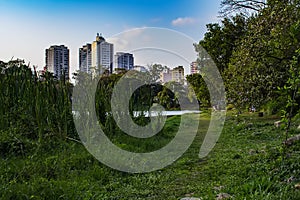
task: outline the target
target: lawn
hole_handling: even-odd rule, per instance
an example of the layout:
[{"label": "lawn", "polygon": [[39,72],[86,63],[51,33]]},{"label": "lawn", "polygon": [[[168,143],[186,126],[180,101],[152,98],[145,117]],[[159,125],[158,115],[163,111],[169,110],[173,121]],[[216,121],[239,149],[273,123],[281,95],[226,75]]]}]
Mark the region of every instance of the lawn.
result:
[{"label": "lawn", "polygon": [[[195,197],[205,199],[216,199],[219,194],[226,194],[232,198],[237,199],[300,199],[300,191],[294,187],[300,182],[300,144],[298,143],[287,149],[283,148],[284,132],[281,128],[276,128],[273,123],[277,119],[273,117],[258,118],[256,113],[237,117],[232,114],[228,114],[222,134],[213,151],[204,159],[198,159],[199,150],[210,120],[209,114],[202,113],[198,133],[193,143],[187,152],[173,164],[159,171],[141,174],[132,174],[116,171],[102,164],[89,154],[83,145],[74,141],[63,141],[59,139],[52,138],[44,142],[40,148],[23,154],[13,155],[15,154],[2,155],[0,162],[1,167],[0,174],[0,199],[159,199],[180,199],[184,197]],[[111,136],[111,140],[116,144],[125,149],[134,151],[150,151],[166,145],[174,136],[180,121],[180,116],[169,117],[162,133],[143,142],[138,139],[129,138],[119,133]],[[292,134],[299,133],[296,129],[292,129]]]}]

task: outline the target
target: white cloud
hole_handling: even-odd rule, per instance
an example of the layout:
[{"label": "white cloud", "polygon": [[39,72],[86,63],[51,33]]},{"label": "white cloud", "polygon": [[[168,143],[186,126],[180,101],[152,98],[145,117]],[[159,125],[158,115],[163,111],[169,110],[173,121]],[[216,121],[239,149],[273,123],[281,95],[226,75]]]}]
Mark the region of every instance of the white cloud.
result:
[{"label": "white cloud", "polygon": [[194,18],[188,17],[183,17],[185,18],[180,17],[172,21],[172,25],[175,26],[182,26],[194,24],[196,21]]},{"label": "white cloud", "polygon": [[143,39],[145,37],[144,32],[145,28],[143,27],[139,28],[129,28],[124,31],[117,34],[107,39],[107,41],[113,43],[115,48],[114,50],[115,52],[120,51],[126,51],[126,52],[131,50],[134,49],[135,43],[138,41],[143,41],[140,39]]},{"label": "white cloud", "polygon": [[142,28],[138,28],[127,30],[112,37],[107,39],[108,41],[114,43],[114,52],[125,52],[134,53],[135,65],[142,65],[146,66],[153,63],[160,63],[168,66],[172,68],[180,65],[185,66],[187,74],[189,74],[189,67],[191,62],[197,59],[197,54],[194,49],[193,43],[196,43],[191,38],[179,32],[170,29],[147,27],[149,28],[144,27]]}]

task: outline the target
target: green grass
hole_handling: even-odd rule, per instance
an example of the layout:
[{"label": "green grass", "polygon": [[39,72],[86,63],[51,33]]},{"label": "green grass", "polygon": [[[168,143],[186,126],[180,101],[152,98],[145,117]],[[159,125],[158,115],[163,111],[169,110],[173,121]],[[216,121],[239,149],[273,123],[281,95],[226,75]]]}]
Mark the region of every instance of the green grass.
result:
[{"label": "green grass", "polygon": [[[281,144],[284,139],[283,130],[275,128],[273,122],[277,119],[271,118],[258,118],[253,115],[239,116],[241,117],[228,116],[223,132],[217,144],[209,156],[201,160],[198,157],[200,146],[209,124],[209,114],[203,114],[201,118],[199,132],[194,142],[186,153],[172,165],[162,170],[144,174],[130,174],[117,171],[103,165],[90,155],[81,144],[75,142],[52,138],[42,144],[41,148],[22,154],[10,154],[2,155],[0,162],[0,199],[156,199],[179,199],[186,196],[200,197],[204,199],[216,199],[216,195],[220,193],[228,193],[235,199],[300,199],[300,191],[294,189],[295,184],[300,183],[300,145],[298,144],[284,151]],[[113,137],[114,143],[125,149],[133,149],[138,144],[138,151],[149,151],[167,143],[173,138],[173,132],[180,121],[180,117],[172,117],[168,119],[163,133],[141,144],[137,141],[125,139],[125,136],[120,135]],[[299,133],[294,130],[294,134]]]}]

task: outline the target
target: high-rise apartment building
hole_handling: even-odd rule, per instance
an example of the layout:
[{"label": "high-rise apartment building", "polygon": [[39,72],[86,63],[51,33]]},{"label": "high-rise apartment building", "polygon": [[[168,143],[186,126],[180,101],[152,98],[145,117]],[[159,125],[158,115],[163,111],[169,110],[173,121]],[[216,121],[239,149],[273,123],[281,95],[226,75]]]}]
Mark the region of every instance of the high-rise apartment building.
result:
[{"label": "high-rise apartment building", "polygon": [[79,70],[83,72],[90,73],[91,73],[92,61],[92,46],[91,44],[87,44],[80,48],[79,51]]},{"label": "high-rise apartment building", "polygon": [[68,81],[69,77],[69,50],[66,46],[62,45],[53,45],[55,46],[51,46],[48,50],[47,48],[45,52],[46,62],[46,67],[47,71],[48,71],[54,74],[54,75],[58,80],[62,78],[63,74]]},{"label": "high-rise apartment building", "polygon": [[108,70],[111,74],[112,73],[113,61],[113,44],[106,42],[104,38],[101,35],[97,34],[96,39],[97,40],[92,43],[92,49],[91,64],[94,69],[99,73],[103,73]]},{"label": "high-rise apartment building", "polygon": [[134,59],[133,54],[121,52],[117,52],[115,56],[114,69],[119,69],[132,70],[134,67]]}]

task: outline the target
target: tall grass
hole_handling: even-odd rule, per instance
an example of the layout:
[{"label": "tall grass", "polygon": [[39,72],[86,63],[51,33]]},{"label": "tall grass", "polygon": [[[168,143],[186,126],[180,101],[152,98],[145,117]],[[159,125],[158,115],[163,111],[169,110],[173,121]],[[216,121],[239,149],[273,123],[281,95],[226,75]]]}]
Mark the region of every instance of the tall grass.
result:
[{"label": "tall grass", "polygon": [[74,135],[74,129],[72,123],[71,96],[71,92],[72,85],[68,82],[64,80],[56,80],[51,73],[47,72],[41,77],[38,77],[36,71],[31,70],[29,66],[25,65],[23,61],[15,60],[6,63],[2,62],[0,64],[0,68],[1,72],[0,77],[0,130],[3,134],[7,134],[19,140],[34,139],[40,143],[46,138],[53,136],[64,139],[69,135]]},{"label": "tall grass", "polygon": [[[7,151],[14,149],[14,144],[22,145],[16,149],[27,149],[26,145],[28,141],[32,143],[32,141],[40,147],[40,144],[47,143],[49,138],[58,138],[63,140],[72,138],[78,139],[73,120],[72,111],[72,93],[73,85],[65,79],[58,80],[49,72],[45,72],[40,78],[35,69],[33,70],[21,60],[12,60],[14,61],[4,62],[0,61],[0,133],[5,139],[0,144],[0,149]],[[115,74],[109,75],[103,74],[99,80],[95,97],[95,106],[97,115],[102,129],[109,137],[114,135],[120,131],[116,124],[111,112],[111,97],[115,85],[124,74]],[[161,102],[158,98],[163,98],[167,95],[171,95],[173,100],[175,95],[167,94],[163,97],[157,95],[165,88],[158,84],[153,84],[140,87],[135,92],[125,89],[123,90],[132,94],[129,104],[129,111],[135,123],[144,126],[151,121],[143,116],[137,117],[132,116],[134,111],[148,111],[153,103],[157,103]],[[76,76],[78,84],[82,77],[90,76],[88,73],[83,76]],[[83,90],[88,89],[83,87]]]}]

